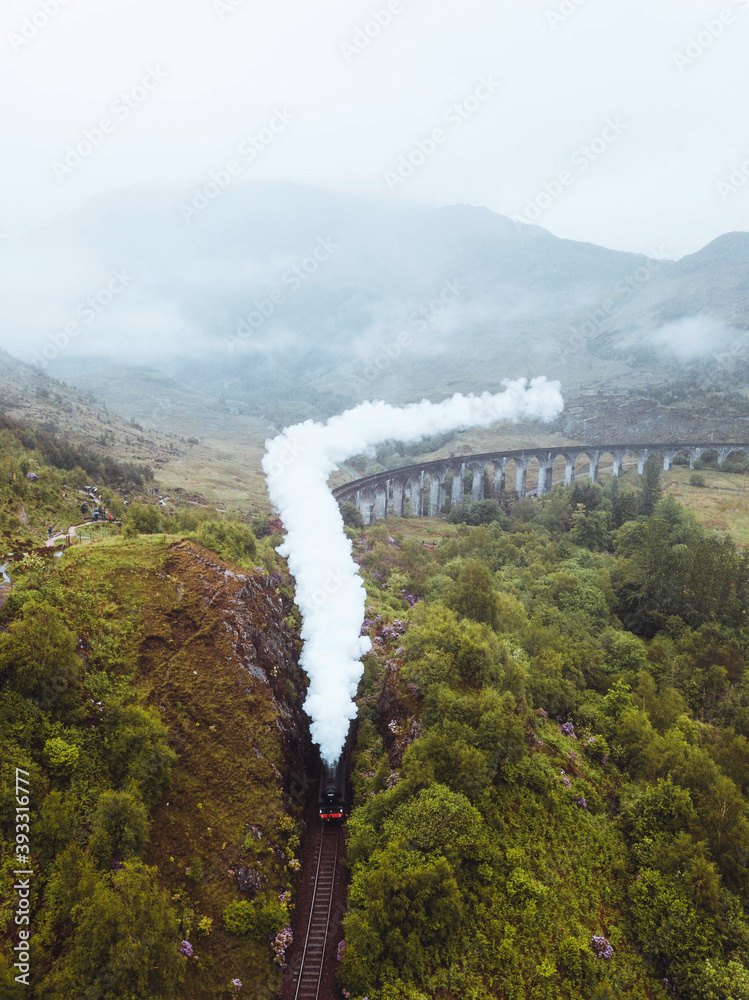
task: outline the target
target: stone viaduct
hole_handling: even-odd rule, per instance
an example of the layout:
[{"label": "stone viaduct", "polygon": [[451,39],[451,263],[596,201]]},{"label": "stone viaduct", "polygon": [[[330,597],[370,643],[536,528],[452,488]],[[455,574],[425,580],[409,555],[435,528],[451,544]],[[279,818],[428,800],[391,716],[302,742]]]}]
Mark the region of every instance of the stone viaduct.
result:
[{"label": "stone viaduct", "polygon": [[[608,457],[613,475],[620,476],[624,465],[636,465],[641,472],[650,454],[662,454],[664,470],[669,471],[677,454],[687,456],[690,469],[701,455],[714,451],[720,463],[733,452],[740,452],[749,458],[749,444],[713,443],[672,444],[570,446],[516,450],[457,456],[395,469],[361,478],[334,489],[335,500],[353,502],[362,514],[365,524],[391,516],[414,516],[437,517],[446,503],[446,480],[452,475],[450,498],[453,506],[464,501],[466,473],[470,470],[473,475],[470,500],[484,500],[486,475],[491,467],[490,479],[495,497],[507,491],[508,467],[514,468],[514,484],[510,473],[510,488],[520,497],[545,495],[557,481],[569,487],[578,475],[584,475],[596,483],[602,461]],[[529,490],[526,486],[529,468],[537,472],[537,485]],[[587,463],[578,471],[576,467],[580,459]],[[558,479],[553,478],[558,469]]]}]

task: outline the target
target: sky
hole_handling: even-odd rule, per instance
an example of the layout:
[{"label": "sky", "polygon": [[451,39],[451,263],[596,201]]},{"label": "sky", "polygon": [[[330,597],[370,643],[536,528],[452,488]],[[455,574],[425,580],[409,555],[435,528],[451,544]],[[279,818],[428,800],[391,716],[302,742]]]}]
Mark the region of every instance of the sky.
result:
[{"label": "sky", "polygon": [[559,236],[663,257],[689,254],[724,232],[749,229],[749,0],[462,0],[282,0],[273,4],[244,0],[7,0],[0,8],[0,244],[68,213],[94,197],[133,185],[171,185],[191,192],[236,166],[236,180],[281,179],[341,191],[442,205],[465,202],[540,225]]}]

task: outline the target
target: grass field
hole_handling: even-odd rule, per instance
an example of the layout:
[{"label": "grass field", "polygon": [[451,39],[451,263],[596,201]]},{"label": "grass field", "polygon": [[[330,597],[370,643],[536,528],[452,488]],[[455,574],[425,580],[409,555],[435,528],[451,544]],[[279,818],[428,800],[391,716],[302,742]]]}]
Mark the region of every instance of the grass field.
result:
[{"label": "grass field", "polygon": [[672,496],[694,513],[706,527],[731,535],[738,545],[749,546],[749,478],[741,475],[732,475],[702,470],[701,474],[705,481],[706,487],[689,486],[689,471],[682,468],[663,474],[664,494]]}]

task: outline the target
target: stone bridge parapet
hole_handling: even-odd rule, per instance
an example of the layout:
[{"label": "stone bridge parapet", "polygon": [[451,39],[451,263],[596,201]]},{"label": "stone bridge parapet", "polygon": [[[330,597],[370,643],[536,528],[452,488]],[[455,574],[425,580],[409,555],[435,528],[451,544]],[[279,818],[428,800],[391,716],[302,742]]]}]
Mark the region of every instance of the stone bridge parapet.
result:
[{"label": "stone bridge parapet", "polygon": [[[582,458],[587,460],[587,471],[576,473],[597,482],[602,460],[608,457],[613,476],[621,476],[624,465],[636,465],[640,474],[649,456],[654,453],[663,455],[663,469],[669,471],[677,455],[684,454],[689,460],[690,469],[704,453],[715,452],[720,463],[733,452],[741,452],[749,459],[749,443],[680,443],[659,444],[573,445],[559,447],[504,450],[475,455],[461,455],[386,471],[361,478],[333,489],[333,495],[338,502],[352,501],[360,511],[367,525],[390,516],[414,516],[437,517],[446,505],[447,479],[451,476],[450,495],[451,505],[465,501],[466,472],[473,472],[470,499],[475,501],[513,491],[519,498],[545,495],[552,487],[554,466],[557,459],[564,459],[564,474],[557,481],[568,487],[575,482],[577,461]],[[537,463],[537,485],[528,490],[527,479],[530,463]],[[513,482],[507,483],[507,469],[511,462],[514,468]],[[486,488],[488,471],[491,466],[490,487]]]}]

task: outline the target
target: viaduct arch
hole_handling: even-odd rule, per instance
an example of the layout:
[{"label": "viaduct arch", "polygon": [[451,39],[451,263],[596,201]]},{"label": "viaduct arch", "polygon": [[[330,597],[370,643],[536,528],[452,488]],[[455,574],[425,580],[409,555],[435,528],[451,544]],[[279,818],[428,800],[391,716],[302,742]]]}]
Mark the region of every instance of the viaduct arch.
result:
[{"label": "viaduct arch", "polygon": [[[392,516],[412,516],[437,517],[446,503],[447,479],[451,473],[450,498],[453,506],[466,500],[467,473],[471,472],[470,500],[482,500],[486,494],[487,476],[494,496],[513,488],[518,497],[545,495],[551,488],[555,461],[564,460],[564,486],[570,486],[581,474],[597,482],[602,457],[611,456],[613,476],[620,476],[627,456],[635,458],[639,474],[652,453],[662,453],[664,471],[670,470],[676,455],[688,456],[690,469],[702,454],[714,451],[721,463],[733,452],[741,452],[749,459],[749,444],[737,443],[658,444],[574,446],[500,451],[476,455],[458,456],[400,468],[360,478],[332,490],[337,502],[352,501],[360,511],[366,524]],[[538,471],[536,488],[527,489],[527,473],[532,463],[536,463]],[[579,459],[587,460],[587,472],[580,473],[575,469]],[[508,469],[510,465],[515,469],[508,483]]]}]

